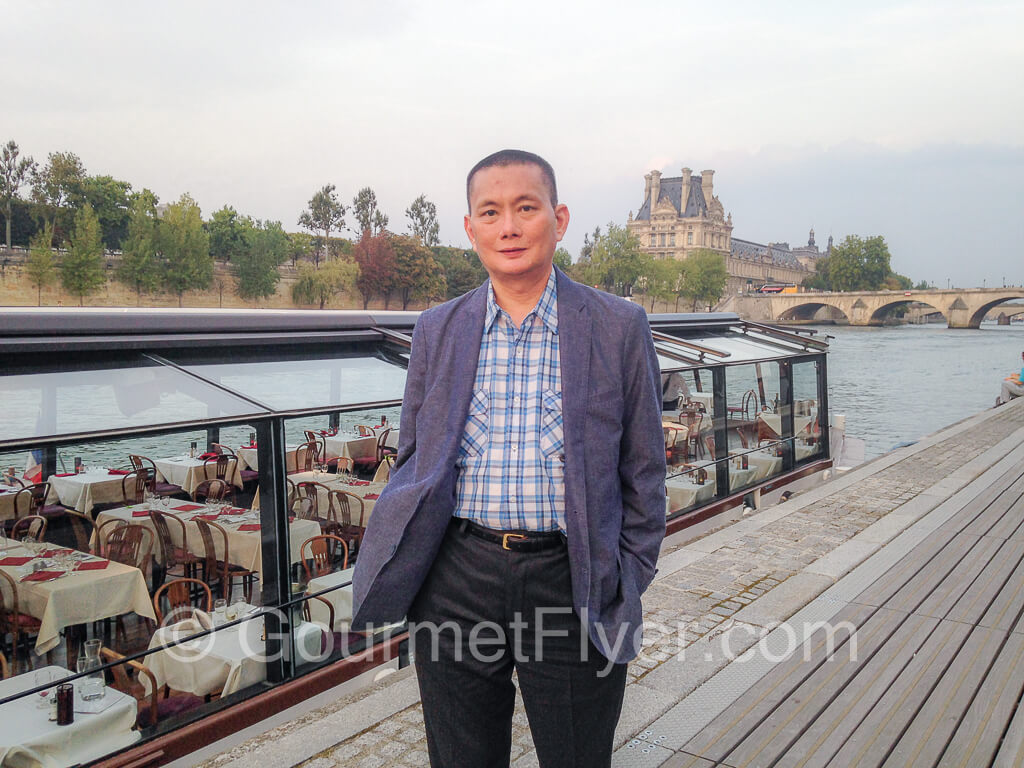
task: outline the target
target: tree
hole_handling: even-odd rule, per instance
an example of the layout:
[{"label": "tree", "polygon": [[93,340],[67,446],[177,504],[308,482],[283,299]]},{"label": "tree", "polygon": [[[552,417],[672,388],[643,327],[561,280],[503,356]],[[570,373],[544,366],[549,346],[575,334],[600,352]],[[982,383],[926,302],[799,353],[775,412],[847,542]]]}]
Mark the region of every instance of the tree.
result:
[{"label": "tree", "polygon": [[646,273],[638,279],[637,286],[642,297],[650,297],[652,312],[656,300],[669,301],[678,299],[680,286],[682,282],[681,275],[684,262],[673,259],[652,259],[648,265]]},{"label": "tree", "polygon": [[482,284],[487,278],[487,274],[475,252],[458,248],[437,246],[431,249],[436,259],[443,269],[446,285],[446,298],[450,299],[460,296]]},{"label": "tree", "polygon": [[709,306],[717,302],[724,291],[728,276],[724,257],[719,253],[705,249],[699,249],[688,255],[684,262],[683,296],[692,301],[692,311],[697,311],[698,304]]},{"label": "tree", "polygon": [[213,263],[209,250],[209,237],[204,228],[199,206],[186,192],[176,203],[169,205],[158,227],[159,253],[163,269],[161,282],[165,290],[178,296],[178,306],[182,307],[183,293],[189,290],[201,290],[210,287],[213,277]]},{"label": "tree", "polygon": [[54,236],[59,241],[63,241],[69,228],[68,221],[71,215],[70,210],[66,210],[82,200],[85,170],[78,156],[70,152],[58,152],[48,154],[48,163],[40,170],[37,166],[32,175],[32,196],[34,201],[44,209],[43,219],[48,212]]},{"label": "tree", "polygon": [[309,235],[305,233],[289,233],[289,251],[288,255],[294,267],[297,261],[307,259],[313,248],[313,238]]},{"label": "tree", "polygon": [[31,239],[29,256],[25,266],[25,271],[29,280],[37,289],[37,303],[41,306],[41,289],[52,285],[57,280],[57,269],[52,246],[52,233],[48,227],[38,233]]},{"label": "tree", "polygon": [[144,189],[141,193],[137,194],[131,204],[126,236],[122,245],[122,258],[115,272],[115,279],[133,289],[137,296],[137,304],[141,304],[141,296],[143,292],[156,292],[161,284],[161,267],[158,255],[159,246],[158,227],[159,223],[155,211],[157,198],[150,190]]},{"label": "tree", "polygon": [[246,236],[251,225],[247,217],[240,217],[238,213],[233,207],[225,205],[222,209],[214,212],[206,226],[209,233],[211,257],[216,261],[231,262],[246,246]]},{"label": "tree", "polygon": [[580,262],[579,271],[583,279],[589,284],[600,285],[610,292],[615,292],[619,295],[630,295],[633,286],[639,277],[648,271],[650,257],[642,251],[639,240],[626,228],[610,223],[605,235],[596,235],[588,260]]},{"label": "tree", "polygon": [[292,299],[297,304],[318,304],[320,309],[324,309],[327,302],[338,293],[350,290],[355,285],[359,275],[359,266],[354,262],[346,258],[339,258],[325,264],[320,270],[304,262],[298,265],[299,276],[292,288]]},{"label": "tree", "polygon": [[572,259],[571,255],[567,249],[563,247],[558,247],[554,253],[553,264],[564,272],[570,271],[572,267]]},{"label": "tree", "polygon": [[360,229],[359,234],[369,232],[374,235],[383,232],[388,223],[388,217],[379,210],[375,193],[370,187],[363,187],[356,195],[353,200],[352,210]]},{"label": "tree", "polygon": [[347,209],[337,198],[334,185],[328,184],[313,195],[308,204],[308,208],[299,217],[298,224],[318,235],[314,251],[314,261],[318,268],[322,255],[326,261],[326,251],[331,232],[341,230],[344,226],[344,217]]},{"label": "tree", "polygon": [[275,221],[264,223],[257,221],[244,230],[244,246],[235,256],[233,263],[236,278],[238,295],[245,299],[255,299],[266,298],[274,295],[280,276],[278,268],[288,258],[289,240],[280,223]]},{"label": "tree", "polygon": [[365,232],[353,250],[354,261],[359,265],[360,272],[355,284],[363,298],[363,306],[365,310],[374,296],[379,295],[383,297],[387,309],[396,278],[396,259],[390,240],[386,233],[375,236]]},{"label": "tree", "polygon": [[439,225],[437,219],[436,205],[426,199],[425,193],[417,197],[406,211],[406,215],[410,222],[412,234],[420,238],[424,245],[430,247],[439,245]]},{"label": "tree", "polygon": [[127,236],[127,230],[130,214],[129,210],[132,197],[132,188],[129,182],[115,179],[108,175],[85,177],[82,181],[80,191],[83,199],[91,204],[99,220],[105,247],[110,250],[122,248],[123,242]]},{"label": "tree", "polygon": [[389,238],[395,261],[395,276],[392,288],[397,291],[402,302],[402,309],[406,310],[412,300],[429,300],[439,298],[445,295],[446,286],[443,273],[431,250],[420,242],[418,237],[406,235],[390,235]]},{"label": "tree", "polygon": [[61,283],[67,292],[78,297],[80,306],[84,304],[84,297],[98,291],[106,282],[104,270],[102,236],[99,221],[90,204],[86,202],[75,217],[73,231],[69,241],[67,251],[60,264]]},{"label": "tree", "polygon": [[593,251],[594,245],[601,237],[601,230],[600,226],[596,226],[592,234],[588,233],[584,233],[584,243],[581,248],[579,261],[584,262],[589,262]]},{"label": "tree", "polygon": [[[838,246],[834,246],[829,256],[818,260],[817,269],[819,276],[814,286],[837,291],[880,290],[886,283],[887,279],[894,275],[890,265],[890,254],[883,237],[879,236],[864,238],[850,234]],[[903,284],[899,280],[894,284]]]},{"label": "tree", "polygon": [[14,140],[10,140],[0,151],[0,200],[3,200],[6,228],[6,246],[9,251],[11,247],[11,226],[13,215],[13,201],[17,197],[21,187],[35,171],[37,163],[30,157],[26,157],[19,160],[20,148]]}]

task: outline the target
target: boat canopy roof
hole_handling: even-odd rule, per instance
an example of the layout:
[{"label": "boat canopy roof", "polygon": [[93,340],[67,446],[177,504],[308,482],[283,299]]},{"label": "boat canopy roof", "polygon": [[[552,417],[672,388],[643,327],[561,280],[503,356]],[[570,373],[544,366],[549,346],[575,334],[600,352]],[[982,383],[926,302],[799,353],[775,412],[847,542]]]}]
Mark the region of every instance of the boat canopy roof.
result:
[{"label": "boat canopy roof", "polygon": [[[6,308],[0,311],[0,397],[5,415],[0,420],[0,447],[106,438],[144,431],[164,431],[185,426],[243,423],[278,415],[292,416],[332,409],[373,408],[401,403],[412,332],[418,312],[263,310],[44,308]],[[650,315],[650,320],[662,373],[822,353],[828,345],[819,339],[741,320],[732,313]]]}]

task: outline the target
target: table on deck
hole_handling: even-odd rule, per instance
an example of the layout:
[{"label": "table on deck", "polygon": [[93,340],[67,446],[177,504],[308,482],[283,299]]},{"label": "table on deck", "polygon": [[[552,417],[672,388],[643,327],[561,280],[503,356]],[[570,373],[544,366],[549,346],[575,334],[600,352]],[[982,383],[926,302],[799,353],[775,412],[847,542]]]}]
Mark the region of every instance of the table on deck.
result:
[{"label": "table on deck", "polygon": [[[216,463],[186,456],[182,456],[153,460],[159,476],[158,479],[180,486],[187,493],[191,495],[199,484],[205,480],[216,478]],[[227,467],[226,482],[241,489],[242,483],[239,468],[239,461],[233,456]]]},{"label": "table on deck", "polygon": [[697,734],[679,745],[677,754],[659,764],[666,768],[686,766],[823,765],[952,766],[1021,765],[1024,760],[1024,707],[1017,707],[1024,689],[1024,462],[1019,462],[989,486],[965,502],[890,567],[852,595],[827,623],[839,629],[831,639],[821,630],[787,659],[780,661]]},{"label": "table on deck", "polygon": [[90,512],[94,504],[118,502],[124,499],[123,484],[125,474],[112,474],[106,469],[95,471],[77,473],[61,473],[52,475],[47,479],[51,487],[51,498],[55,494],[61,504],[86,514]]}]

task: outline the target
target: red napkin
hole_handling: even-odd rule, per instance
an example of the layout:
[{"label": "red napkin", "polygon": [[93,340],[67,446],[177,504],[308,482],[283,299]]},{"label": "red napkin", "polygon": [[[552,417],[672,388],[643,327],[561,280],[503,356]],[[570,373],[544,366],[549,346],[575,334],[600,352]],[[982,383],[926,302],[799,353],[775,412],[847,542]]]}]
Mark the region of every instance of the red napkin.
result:
[{"label": "red napkin", "polygon": [[244,524],[239,526],[238,531],[261,531],[261,524]]},{"label": "red napkin", "polygon": [[126,475],[130,473],[130,470],[118,469],[109,469],[107,474],[114,475]]},{"label": "red napkin", "polygon": [[57,473],[53,476],[56,477],[67,477],[74,476],[78,473],[71,472],[67,472],[65,473]]},{"label": "red napkin", "polygon": [[94,570],[105,569],[109,564],[110,560],[98,560],[94,561],[84,561],[79,563],[76,570]]},{"label": "red napkin", "polygon": [[239,515],[244,514],[248,511],[243,508],[237,508],[231,507],[226,510],[221,514],[232,515]]},{"label": "red napkin", "polygon": [[202,515],[197,515],[191,519],[201,519],[207,521],[215,522],[218,519],[219,515],[211,514],[206,514]]},{"label": "red napkin", "polygon": [[30,556],[8,556],[0,561],[0,566],[20,566],[30,562],[33,558]]},{"label": "red napkin", "polygon": [[371,484],[370,481],[356,480],[350,483],[351,485],[356,486],[366,486]]},{"label": "red napkin", "polygon": [[379,494],[375,493],[369,493],[371,494],[366,494],[363,498],[367,500],[375,500],[379,499]]},{"label": "red napkin", "polygon": [[295,518],[293,515],[288,517],[289,523],[290,523],[294,522]]},{"label": "red napkin", "polygon": [[44,570],[34,572],[22,578],[21,581],[45,581],[59,577],[62,572],[58,571],[48,571]]},{"label": "red napkin", "polygon": [[257,444],[248,444],[250,445],[245,445],[241,446],[241,448],[246,449],[255,449],[257,448]]},{"label": "red napkin", "polygon": [[172,508],[175,510],[182,512],[186,512],[198,510],[203,508],[202,505],[192,504],[183,504]]},{"label": "red napkin", "polygon": [[135,510],[131,513],[133,518],[149,517],[150,515],[149,510]]},{"label": "red napkin", "polygon": [[208,459],[216,458],[219,454],[212,452],[206,452],[197,457],[198,459],[204,461]]},{"label": "red napkin", "polygon": [[43,551],[39,554],[39,557],[46,558],[50,558],[55,557],[58,553],[67,551],[70,552],[71,550],[64,549],[60,548],[56,548]]}]

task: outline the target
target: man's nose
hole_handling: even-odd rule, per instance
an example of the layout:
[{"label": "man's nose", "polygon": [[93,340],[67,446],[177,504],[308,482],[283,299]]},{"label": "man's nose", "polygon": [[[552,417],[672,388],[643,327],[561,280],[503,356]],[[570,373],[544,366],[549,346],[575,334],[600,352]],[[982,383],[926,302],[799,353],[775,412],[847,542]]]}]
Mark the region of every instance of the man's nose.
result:
[{"label": "man's nose", "polygon": [[517,218],[514,211],[507,211],[501,215],[501,230],[500,234],[502,238],[515,237],[519,236],[521,232]]}]

